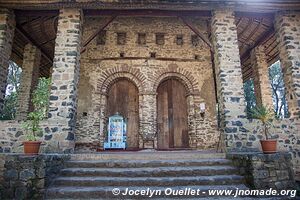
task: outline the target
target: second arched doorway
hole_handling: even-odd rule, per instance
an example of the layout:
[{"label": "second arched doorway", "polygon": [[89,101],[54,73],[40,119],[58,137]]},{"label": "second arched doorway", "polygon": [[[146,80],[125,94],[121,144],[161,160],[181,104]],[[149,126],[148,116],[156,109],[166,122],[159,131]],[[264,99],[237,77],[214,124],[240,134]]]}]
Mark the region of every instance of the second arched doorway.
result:
[{"label": "second arched doorway", "polygon": [[157,92],[157,107],[158,143],[158,149],[183,148],[189,148],[188,124],[187,101],[186,96],[188,95],[184,86],[179,80],[174,77],[169,78],[169,79],[162,81],[158,87]]},{"label": "second arched doorway", "polygon": [[124,117],[127,121],[127,149],[135,149],[139,147],[139,140],[138,136],[139,128],[139,104],[138,106],[139,99],[138,90],[134,83],[125,78],[119,79],[111,85],[108,91],[107,108],[107,115],[110,116],[118,113]]}]

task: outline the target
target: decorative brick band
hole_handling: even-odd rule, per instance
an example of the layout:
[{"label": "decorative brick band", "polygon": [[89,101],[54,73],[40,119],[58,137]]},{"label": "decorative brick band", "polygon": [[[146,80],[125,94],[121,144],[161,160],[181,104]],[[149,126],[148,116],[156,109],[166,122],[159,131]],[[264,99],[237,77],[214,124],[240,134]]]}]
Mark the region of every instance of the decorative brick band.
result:
[{"label": "decorative brick band", "polygon": [[193,77],[192,73],[180,68],[175,64],[170,64],[168,67],[156,72],[151,80],[152,80],[152,88],[153,92],[156,92],[158,87],[162,81],[166,80],[172,77],[179,79],[183,84],[188,92],[187,95],[192,94],[199,93],[199,90],[197,89],[198,81]]},{"label": "decorative brick band", "polygon": [[103,72],[97,83],[97,92],[106,95],[111,85],[121,78],[126,78],[134,83],[138,89],[139,93],[143,93],[146,79],[144,75],[137,69],[134,69],[126,65],[122,65],[124,66],[120,66],[109,69]]}]

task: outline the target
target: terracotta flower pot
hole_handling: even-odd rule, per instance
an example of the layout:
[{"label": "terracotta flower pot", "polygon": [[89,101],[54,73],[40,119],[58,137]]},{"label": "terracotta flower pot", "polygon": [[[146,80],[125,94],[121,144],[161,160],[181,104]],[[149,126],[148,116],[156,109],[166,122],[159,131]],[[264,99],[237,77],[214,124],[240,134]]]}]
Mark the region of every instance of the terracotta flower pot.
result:
[{"label": "terracotta flower pot", "polygon": [[27,155],[38,155],[41,143],[41,141],[25,141],[23,142],[24,148],[24,153]]},{"label": "terracotta flower pot", "polygon": [[262,147],[263,153],[268,154],[276,153],[277,151],[277,140],[274,140],[271,139],[267,140],[260,140],[261,145]]}]

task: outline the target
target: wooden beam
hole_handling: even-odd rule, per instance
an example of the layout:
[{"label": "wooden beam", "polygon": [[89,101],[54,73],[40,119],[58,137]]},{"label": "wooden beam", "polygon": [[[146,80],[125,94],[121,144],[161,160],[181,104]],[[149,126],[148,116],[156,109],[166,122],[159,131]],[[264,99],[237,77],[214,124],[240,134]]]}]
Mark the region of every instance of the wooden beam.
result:
[{"label": "wooden beam", "polygon": [[263,18],[262,17],[256,26],[248,36],[245,40],[245,41],[249,41],[253,35],[253,33],[254,35],[261,26],[263,22]]},{"label": "wooden beam", "polygon": [[50,56],[45,52],[43,48],[41,48],[39,44],[21,27],[22,26],[16,25],[16,31],[29,42],[31,43],[38,48],[39,48],[43,56],[51,63],[52,63],[52,60]]},{"label": "wooden beam", "polygon": [[271,20],[274,16],[274,14],[272,13],[266,13],[250,12],[242,12],[236,11],[235,13],[235,17],[240,17],[255,18],[271,18]]},{"label": "wooden beam", "polygon": [[165,61],[169,61],[186,62],[198,62],[200,61],[196,59],[182,58],[173,58],[161,57],[151,58],[150,56],[148,57],[110,57],[102,58],[96,59],[98,58],[92,59],[89,60],[94,61],[105,61],[110,60],[114,61],[123,60],[154,60]]},{"label": "wooden beam", "polygon": [[168,10],[148,9],[137,9],[123,10],[107,9],[105,10],[85,10],[84,13],[85,16],[111,16],[115,15],[122,16],[156,16],[154,17],[161,16],[170,16],[177,17],[178,15],[183,16],[194,16],[211,17],[211,13],[208,9],[208,11],[203,11],[183,10]]},{"label": "wooden beam", "polygon": [[272,26],[269,30],[262,35],[250,48],[241,56],[241,58],[242,64],[246,58],[249,57],[250,54],[253,49],[257,46],[263,43],[266,39],[272,35],[274,31],[274,27]]},{"label": "wooden beam", "polygon": [[184,19],[184,17],[180,16],[178,16],[184,23],[186,25],[198,36],[207,44],[210,49],[211,52],[214,52],[211,44],[209,40],[200,32],[194,27],[191,23]]},{"label": "wooden beam", "polygon": [[97,35],[111,23],[117,16],[118,15],[113,15],[115,16],[111,16],[111,18],[107,20],[107,22],[98,28],[95,33],[92,34],[83,44],[81,49],[81,53],[83,53],[86,49],[86,47]]},{"label": "wooden beam", "polygon": [[14,10],[14,13],[18,16],[32,17],[39,16],[39,17],[44,16],[58,16],[59,12],[58,10]]},{"label": "wooden beam", "polygon": [[53,38],[40,44],[40,48],[41,47],[50,42],[55,41],[56,37]]}]

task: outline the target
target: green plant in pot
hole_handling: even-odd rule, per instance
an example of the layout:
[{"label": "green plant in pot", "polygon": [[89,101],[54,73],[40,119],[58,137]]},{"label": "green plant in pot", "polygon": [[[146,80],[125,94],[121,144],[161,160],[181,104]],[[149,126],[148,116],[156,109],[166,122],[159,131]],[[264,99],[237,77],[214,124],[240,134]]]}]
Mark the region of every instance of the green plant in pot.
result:
[{"label": "green plant in pot", "polygon": [[262,125],[262,127],[261,127],[265,137],[265,139],[261,139],[260,141],[262,148],[263,152],[267,154],[276,153],[277,149],[277,140],[275,139],[271,139],[270,134],[270,129],[273,125],[272,123],[274,119],[274,111],[263,105],[259,106],[257,106],[252,109],[251,110],[251,117],[260,121]]},{"label": "green plant in pot", "polygon": [[38,140],[43,134],[42,128],[40,126],[40,122],[46,117],[47,109],[49,101],[49,91],[50,79],[44,78],[40,78],[37,86],[33,92],[31,101],[33,106],[33,111],[29,113],[26,121],[22,123],[22,126],[25,131],[27,140],[23,142],[24,148],[24,153],[27,154],[34,155],[38,154],[40,147],[41,143],[42,142]]}]

